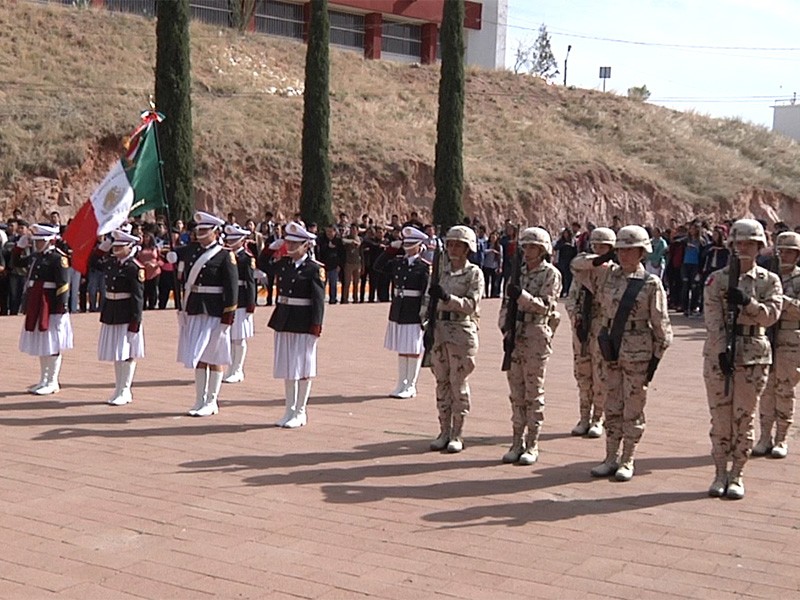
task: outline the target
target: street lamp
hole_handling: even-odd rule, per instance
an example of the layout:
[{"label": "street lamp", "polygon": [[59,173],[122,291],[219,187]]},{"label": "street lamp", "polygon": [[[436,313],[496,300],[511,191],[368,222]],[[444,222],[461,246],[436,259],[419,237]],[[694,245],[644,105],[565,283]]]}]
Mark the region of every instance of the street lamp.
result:
[{"label": "street lamp", "polygon": [[567,64],[569,53],[571,49],[571,45],[568,45],[567,52],[565,57],[564,66],[564,85],[566,88],[567,84]]}]

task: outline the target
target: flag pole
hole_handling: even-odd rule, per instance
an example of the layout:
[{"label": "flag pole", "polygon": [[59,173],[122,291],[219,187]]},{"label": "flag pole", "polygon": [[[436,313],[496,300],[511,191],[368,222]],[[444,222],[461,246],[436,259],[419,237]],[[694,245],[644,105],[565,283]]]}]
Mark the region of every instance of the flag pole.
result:
[{"label": "flag pole", "polygon": [[[168,223],[168,238],[170,251],[175,252],[175,247],[172,236],[173,223],[170,211],[169,203],[165,197],[166,191],[165,181],[163,171],[163,161],[161,153],[158,129],[159,119],[156,117],[153,121],[155,145],[158,162],[158,169],[162,195],[162,202],[164,206]],[[175,306],[177,310],[182,310],[181,301],[180,288],[177,275],[177,262],[172,269],[173,281],[173,291]],[[150,104],[152,112],[155,112],[155,106],[151,99]]]}]

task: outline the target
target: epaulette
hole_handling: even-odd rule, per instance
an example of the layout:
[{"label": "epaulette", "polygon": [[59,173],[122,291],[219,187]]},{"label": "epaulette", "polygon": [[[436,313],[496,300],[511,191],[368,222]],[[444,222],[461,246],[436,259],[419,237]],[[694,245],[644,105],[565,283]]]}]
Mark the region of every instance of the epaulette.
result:
[{"label": "epaulette", "polygon": [[255,256],[250,249],[246,246],[243,247],[244,253],[245,253],[249,256],[255,258]]},{"label": "epaulette", "polygon": [[421,257],[417,260],[419,260],[423,263],[429,266],[432,266],[432,261],[429,260],[423,257]]},{"label": "epaulette", "polygon": [[310,262],[316,266],[319,267],[325,268],[325,264],[316,260],[317,259],[310,259]]},{"label": "epaulette", "polygon": [[69,257],[69,254],[63,250],[59,247],[58,246],[54,246],[54,251],[62,255],[62,256]]}]

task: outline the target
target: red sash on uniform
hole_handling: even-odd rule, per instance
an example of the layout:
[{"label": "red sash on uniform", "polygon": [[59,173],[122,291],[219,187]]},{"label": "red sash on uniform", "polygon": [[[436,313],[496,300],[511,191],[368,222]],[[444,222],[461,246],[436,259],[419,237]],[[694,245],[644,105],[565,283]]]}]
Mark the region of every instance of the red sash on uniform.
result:
[{"label": "red sash on uniform", "polygon": [[39,331],[47,331],[49,327],[50,307],[50,300],[44,289],[44,281],[34,281],[34,285],[28,289],[26,304],[25,330],[29,332],[35,331],[37,323]]}]

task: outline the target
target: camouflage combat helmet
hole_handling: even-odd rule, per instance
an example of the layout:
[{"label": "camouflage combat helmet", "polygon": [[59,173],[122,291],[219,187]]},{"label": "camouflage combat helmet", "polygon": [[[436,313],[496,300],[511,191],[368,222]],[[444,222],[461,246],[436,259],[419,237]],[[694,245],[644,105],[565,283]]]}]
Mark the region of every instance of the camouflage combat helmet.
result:
[{"label": "camouflage combat helmet", "polygon": [[615,248],[619,249],[624,248],[642,248],[648,253],[652,252],[652,248],[649,235],[643,227],[636,225],[628,225],[618,230],[616,238]]},{"label": "camouflage combat helmet", "polygon": [[775,245],[777,249],[784,249],[800,251],[800,234],[788,231],[779,234],[776,240],[776,244]]},{"label": "camouflage combat helmet", "polygon": [[538,227],[530,227],[522,230],[519,240],[519,244],[522,246],[529,245],[537,245],[543,248],[546,254],[552,254],[552,242],[549,234],[545,229]]},{"label": "camouflage combat helmet", "polygon": [[477,248],[476,235],[474,231],[468,227],[461,225],[457,225],[450,228],[447,232],[445,239],[447,241],[459,241],[467,244],[469,248],[470,252],[476,252]]},{"label": "camouflage combat helmet", "polygon": [[597,227],[590,232],[589,242],[591,246],[598,244],[605,244],[614,247],[616,240],[616,233],[611,228],[603,227]]},{"label": "camouflage combat helmet", "polygon": [[732,225],[728,241],[729,245],[733,246],[737,241],[758,241],[761,247],[765,247],[767,243],[765,233],[762,225],[757,221],[753,219],[739,219]]}]

